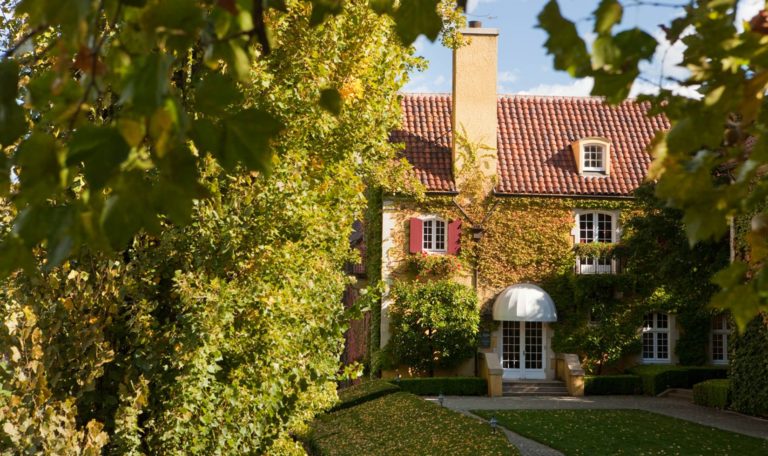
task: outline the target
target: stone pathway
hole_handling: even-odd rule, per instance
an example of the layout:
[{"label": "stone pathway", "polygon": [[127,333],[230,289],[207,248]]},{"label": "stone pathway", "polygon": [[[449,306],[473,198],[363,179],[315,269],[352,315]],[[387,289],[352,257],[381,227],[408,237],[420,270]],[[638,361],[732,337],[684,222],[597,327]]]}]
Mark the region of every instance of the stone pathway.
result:
[{"label": "stone pathway", "polygon": [[[505,434],[509,441],[518,448],[522,456],[565,456],[560,452],[536,441],[529,439],[498,425],[497,429]],[[469,417],[482,421],[486,421],[485,419],[466,410],[456,409],[455,410]]]},{"label": "stone pathway", "polygon": [[[459,396],[447,396],[444,401],[444,406],[473,417],[480,418],[470,413],[471,410],[511,410],[544,409],[637,409],[661,414],[729,431],[761,438],[768,439],[768,420],[761,419],[726,411],[699,406],[682,399],[641,396],[601,396],[579,397],[500,397],[496,398]],[[509,431],[504,432],[510,441],[517,446],[523,456],[549,456],[562,455],[558,451]],[[435,397],[426,399],[436,401]]]}]

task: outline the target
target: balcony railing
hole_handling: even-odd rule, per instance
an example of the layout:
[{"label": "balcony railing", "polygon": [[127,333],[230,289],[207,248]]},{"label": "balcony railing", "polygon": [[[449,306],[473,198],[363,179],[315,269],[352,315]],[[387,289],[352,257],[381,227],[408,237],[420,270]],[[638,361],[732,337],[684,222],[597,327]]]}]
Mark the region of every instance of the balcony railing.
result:
[{"label": "balcony railing", "polygon": [[575,273],[580,274],[617,274],[623,272],[623,262],[621,258],[614,256],[597,256],[599,255],[591,256],[580,255],[576,257]]}]

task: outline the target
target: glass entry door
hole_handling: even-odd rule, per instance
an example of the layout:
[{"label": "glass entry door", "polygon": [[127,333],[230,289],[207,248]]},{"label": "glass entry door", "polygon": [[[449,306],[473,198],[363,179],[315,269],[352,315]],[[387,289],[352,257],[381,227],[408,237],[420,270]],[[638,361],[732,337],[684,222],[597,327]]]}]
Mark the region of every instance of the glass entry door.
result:
[{"label": "glass entry door", "polygon": [[525,321],[521,322],[513,321],[503,321],[501,328],[501,360],[504,379],[545,379],[545,353],[544,338],[545,328],[542,322],[535,322]]}]

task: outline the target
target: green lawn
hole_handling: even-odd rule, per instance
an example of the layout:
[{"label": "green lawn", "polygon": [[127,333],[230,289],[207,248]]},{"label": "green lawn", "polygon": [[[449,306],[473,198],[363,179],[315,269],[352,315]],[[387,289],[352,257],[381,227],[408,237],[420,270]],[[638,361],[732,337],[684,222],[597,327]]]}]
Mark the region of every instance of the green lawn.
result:
[{"label": "green lawn", "polygon": [[462,455],[471,456],[518,455],[516,448],[509,443],[502,432],[493,433],[488,424],[452,411],[408,393],[399,392],[381,397],[341,410],[318,417],[313,424],[309,437],[309,447],[318,455],[350,456],[399,455]]},{"label": "green lawn", "polygon": [[621,454],[644,455],[736,455],[740,456],[757,455],[768,455],[768,441],[721,430],[649,412],[634,410],[522,410],[518,411],[477,411],[473,413],[488,419],[494,415],[501,425],[515,432],[561,451],[567,455],[606,455]]}]

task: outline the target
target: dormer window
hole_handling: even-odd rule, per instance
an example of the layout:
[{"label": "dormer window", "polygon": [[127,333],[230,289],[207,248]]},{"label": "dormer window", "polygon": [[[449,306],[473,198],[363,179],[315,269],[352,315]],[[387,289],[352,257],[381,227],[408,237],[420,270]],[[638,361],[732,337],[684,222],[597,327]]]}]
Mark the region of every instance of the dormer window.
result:
[{"label": "dormer window", "polygon": [[587,176],[593,176],[608,175],[610,170],[610,142],[607,138],[591,137],[586,137],[573,142],[571,146],[573,151],[578,173]]},{"label": "dormer window", "polygon": [[583,163],[583,171],[605,172],[605,147],[600,144],[587,144],[584,146]]}]

